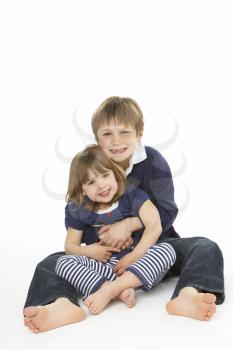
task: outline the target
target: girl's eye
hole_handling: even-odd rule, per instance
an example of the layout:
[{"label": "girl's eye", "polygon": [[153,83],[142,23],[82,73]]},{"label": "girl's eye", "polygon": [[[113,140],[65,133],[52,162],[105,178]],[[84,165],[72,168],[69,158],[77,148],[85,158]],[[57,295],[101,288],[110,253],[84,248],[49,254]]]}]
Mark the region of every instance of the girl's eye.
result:
[{"label": "girl's eye", "polygon": [[91,181],[86,184],[90,185],[94,184],[94,181]]},{"label": "girl's eye", "polygon": [[106,173],[102,175],[104,176],[102,177],[107,177],[111,174],[108,173]]},{"label": "girl's eye", "polygon": [[123,134],[126,134],[130,132],[126,130],[124,130],[120,132]]}]

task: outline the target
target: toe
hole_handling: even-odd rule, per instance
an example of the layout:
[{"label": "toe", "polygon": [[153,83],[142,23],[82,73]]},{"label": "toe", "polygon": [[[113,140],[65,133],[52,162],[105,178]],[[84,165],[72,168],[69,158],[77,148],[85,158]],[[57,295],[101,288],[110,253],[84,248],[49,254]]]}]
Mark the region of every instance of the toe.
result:
[{"label": "toe", "polygon": [[24,313],[23,311],[25,317],[31,317],[35,316],[38,312],[38,308],[36,307],[35,307],[31,306],[33,307],[28,307],[24,309]]},{"label": "toe", "polygon": [[203,297],[205,302],[209,304],[212,304],[216,302],[216,296],[213,294],[209,293],[205,293]]},{"label": "toe", "polygon": [[210,304],[209,309],[211,312],[215,313],[216,311],[216,304]]},{"label": "toe", "polygon": [[24,317],[24,325],[27,326],[28,326],[28,325],[31,321],[32,320],[28,317]]},{"label": "toe", "polygon": [[91,302],[90,301],[88,298],[84,300],[85,305],[88,307],[89,307]]},{"label": "toe", "polygon": [[31,322],[28,326],[28,328],[32,331],[36,328],[34,324],[32,323]]},{"label": "toe", "polygon": [[210,319],[210,317],[206,316],[205,316],[204,320],[207,321],[211,320]]},{"label": "toe", "polygon": [[89,309],[92,314],[96,314],[97,310],[95,306],[94,305],[90,305],[90,308]]},{"label": "toe", "polygon": [[37,328],[36,328],[33,330],[31,331],[36,334],[40,333],[40,330]]}]

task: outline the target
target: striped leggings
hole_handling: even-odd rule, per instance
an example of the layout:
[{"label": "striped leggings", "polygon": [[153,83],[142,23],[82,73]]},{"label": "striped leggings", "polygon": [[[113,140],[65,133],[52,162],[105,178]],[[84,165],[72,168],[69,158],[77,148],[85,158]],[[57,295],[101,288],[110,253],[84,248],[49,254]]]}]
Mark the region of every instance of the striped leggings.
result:
[{"label": "striped leggings", "polygon": [[[104,263],[85,256],[65,255],[59,258],[56,264],[55,270],[57,275],[67,280],[75,288],[83,294],[83,298],[86,298],[100,288],[105,281],[113,281],[118,276],[114,273],[114,269],[119,259],[116,256],[112,255],[108,262]],[[142,282],[142,289],[148,290],[159,283],[174,263],[176,258],[175,252],[172,246],[167,243],[160,243],[150,247],[144,256],[136,262],[127,268],[127,270],[133,273]]]}]

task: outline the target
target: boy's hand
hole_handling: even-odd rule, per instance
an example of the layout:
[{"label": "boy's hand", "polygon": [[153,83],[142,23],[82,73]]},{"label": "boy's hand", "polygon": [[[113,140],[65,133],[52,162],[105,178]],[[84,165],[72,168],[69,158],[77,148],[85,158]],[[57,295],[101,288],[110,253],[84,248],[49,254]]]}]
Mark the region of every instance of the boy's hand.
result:
[{"label": "boy's hand", "polygon": [[117,275],[118,276],[122,275],[129,266],[133,264],[135,259],[133,258],[133,254],[131,253],[129,253],[127,254],[119,260],[114,270],[114,271]]},{"label": "boy's hand", "polygon": [[121,250],[126,249],[133,245],[134,242],[132,237],[129,237],[128,240],[125,241],[121,247]]},{"label": "boy's hand", "polygon": [[106,225],[101,228],[98,233],[100,239],[104,244],[108,246],[120,248],[124,247],[124,249],[128,247],[131,243],[127,240],[130,238],[132,232],[131,232],[127,219],[120,221],[110,225]]},{"label": "boy's hand", "polygon": [[109,260],[112,255],[112,252],[119,252],[120,250],[120,249],[113,247],[108,246],[104,246],[100,243],[102,242],[99,242],[89,245],[86,247],[88,251],[88,256],[94,259],[102,262],[105,263]]}]

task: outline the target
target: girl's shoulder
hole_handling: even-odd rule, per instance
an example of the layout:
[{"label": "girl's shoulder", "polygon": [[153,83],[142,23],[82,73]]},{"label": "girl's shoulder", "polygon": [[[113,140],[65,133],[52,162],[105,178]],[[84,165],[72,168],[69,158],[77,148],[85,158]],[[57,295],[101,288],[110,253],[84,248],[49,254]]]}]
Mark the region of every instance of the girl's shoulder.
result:
[{"label": "girl's shoulder", "polygon": [[139,188],[133,185],[128,185],[124,193],[120,199],[121,200],[127,201],[127,202],[131,203],[136,200],[139,200],[144,201],[148,199],[149,199],[149,197],[146,192]]},{"label": "girl's shoulder", "polygon": [[65,213],[73,216],[80,217],[85,217],[87,215],[89,216],[91,212],[91,211],[81,205],[76,204],[78,203],[72,202],[71,201],[67,203],[65,207]]}]

